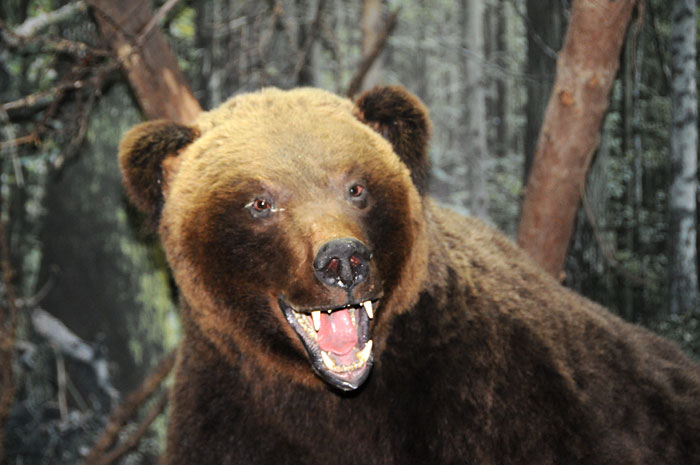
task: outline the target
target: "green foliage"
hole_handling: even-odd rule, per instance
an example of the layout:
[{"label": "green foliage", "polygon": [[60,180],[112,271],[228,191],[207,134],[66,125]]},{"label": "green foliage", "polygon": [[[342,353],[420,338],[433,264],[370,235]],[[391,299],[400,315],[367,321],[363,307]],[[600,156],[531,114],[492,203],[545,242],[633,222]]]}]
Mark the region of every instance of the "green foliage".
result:
[{"label": "green foliage", "polygon": [[694,359],[700,361],[700,315],[689,313],[678,315],[670,315],[662,317],[650,325],[652,329],[662,335],[677,342],[683,350],[692,355]]},{"label": "green foliage", "polygon": [[197,51],[195,45],[196,34],[195,11],[192,7],[186,5],[176,11],[172,18],[167,25],[167,29],[168,34],[166,36],[178,59],[178,63],[185,74],[190,74],[197,71],[193,69],[196,62]]},{"label": "green foliage", "polygon": [[195,10],[191,7],[188,6],[181,9],[177,15],[173,19],[170,23],[168,30],[171,37],[178,40],[190,41],[194,39],[196,30],[195,27]]}]

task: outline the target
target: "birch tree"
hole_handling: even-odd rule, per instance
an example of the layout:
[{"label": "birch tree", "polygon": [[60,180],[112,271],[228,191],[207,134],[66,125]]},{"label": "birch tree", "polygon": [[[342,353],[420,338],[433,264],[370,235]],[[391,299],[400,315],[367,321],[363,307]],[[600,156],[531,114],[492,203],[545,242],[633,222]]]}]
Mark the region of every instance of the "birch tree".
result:
[{"label": "birch tree", "polygon": [[483,29],[484,5],[481,0],[463,0],[461,5],[462,23],[462,41],[464,88],[463,113],[466,143],[464,147],[467,171],[465,181],[466,189],[469,193],[466,206],[471,214],[477,217],[484,218],[488,217],[488,200],[485,181],[485,162],[487,154],[486,127],[486,93],[483,70],[484,50],[484,38]]},{"label": "birch tree", "polygon": [[672,8],[670,41],[672,122],[671,133],[670,167],[671,183],[669,194],[668,279],[668,305],[671,313],[683,313],[691,311],[698,311],[699,302],[696,257],[696,229],[697,155],[698,135],[697,131],[698,117],[695,73],[696,69],[696,0],[674,0]]}]

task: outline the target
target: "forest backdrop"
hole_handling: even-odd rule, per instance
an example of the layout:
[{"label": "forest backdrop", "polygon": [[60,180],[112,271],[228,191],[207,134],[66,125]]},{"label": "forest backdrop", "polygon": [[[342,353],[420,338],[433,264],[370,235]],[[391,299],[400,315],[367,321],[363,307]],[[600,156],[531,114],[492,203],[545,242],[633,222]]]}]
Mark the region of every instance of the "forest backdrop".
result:
[{"label": "forest backdrop", "polygon": [[[541,168],[544,181],[554,179],[547,156],[548,139],[563,163],[578,150],[581,182],[565,177],[572,199],[571,240],[565,237],[561,263],[548,269],[570,287],[634,322],[643,324],[677,341],[692,355],[700,357],[700,311],[698,303],[697,208],[698,203],[696,61],[696,0],[591,2],[584,0],[369,0],[354,2],[335,0],[219,0],[117,1],[7,0],[0,3],[0,150],[0,238],[3,278],[0,289],[0,426],[6,425],[0,455],[9,463],[154,463],[162,447],[166,399],[161,382],[169,370],[179,335],[175,290],[156,239],[145,232],[144,220],[125,202],[116,161],[116,148],[123,131],[147,117],[164,116],[187,121],[202,108],[212,108],[234,94],[272,85],[285,88],[309,84],[343,94],[356,94],[377,84],[400,83],[427,103],[434,125],[432,195],[459,212],[483,217],[528,248],[545,252],[556,243],[541,232],[542,221],[556,224],[543,202],[550,201],[553,214],[565,203],[563,196],[536,198],[526,181]],[[602,97],[596,104],[562,88],[559,79],[582,79],[583,90],[599,86]],[[621,8],[606,21],[584,23],[586,4]],[[176,70],[167,84],[140,76],[153,62]],[[548,212],[526,235],[527,197],[537,213]],[[597,110],[600,115],[585,132],[577,126]],[[578,111],[569,119],[556,111]],[[113,435],[99,438],[106,424]],[[126,407],[107,417],[126,398]],[[598,74],[584,74],[600,64]]]}]

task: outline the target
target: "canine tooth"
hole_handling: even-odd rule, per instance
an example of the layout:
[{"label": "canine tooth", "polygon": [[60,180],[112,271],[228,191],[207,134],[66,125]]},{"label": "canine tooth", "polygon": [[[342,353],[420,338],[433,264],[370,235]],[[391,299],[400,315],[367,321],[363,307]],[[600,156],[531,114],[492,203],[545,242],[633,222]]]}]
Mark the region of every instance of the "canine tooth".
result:
[{"label": "canine tooth", "polygon": [[310,314],[312,315],[313,323],[315,331],[319,331],[321,323],[321,318],[320,311],[314,311]]},{"label": "canine tooth", "polygon": [[356,358],[362,363],[366,362],[369,358],[372,348],[373,342],[374,341],[370,340],[365,344],[365,346],[360,352],[356,353]]},{"label": "canine tooth", "polygon": [[325,351],[321,351],[321,356],[324,364],[327,368],[332,370],[336,368],[336,364],[335,363],[331,358]]},{"label": "canine tooth", "polygon": [[363,304],[362,304],[370,320],[371,319],[373,318],[373,311],[372,304],[370,300],[363,302]]}]

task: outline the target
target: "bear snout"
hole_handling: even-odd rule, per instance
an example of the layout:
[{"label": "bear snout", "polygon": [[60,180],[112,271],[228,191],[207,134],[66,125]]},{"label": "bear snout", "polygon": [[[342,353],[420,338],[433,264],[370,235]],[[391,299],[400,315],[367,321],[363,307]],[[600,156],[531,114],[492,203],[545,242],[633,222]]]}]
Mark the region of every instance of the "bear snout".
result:
[{"label": "bear snout", "polygon": [[313,263],[315,275],[320,282],[329,287],[339,287],[351,292],[354,287],[368,279],[370,271],[371,251],[360,241],[353,238],[341,238],[328,241],[319,248]]}]

